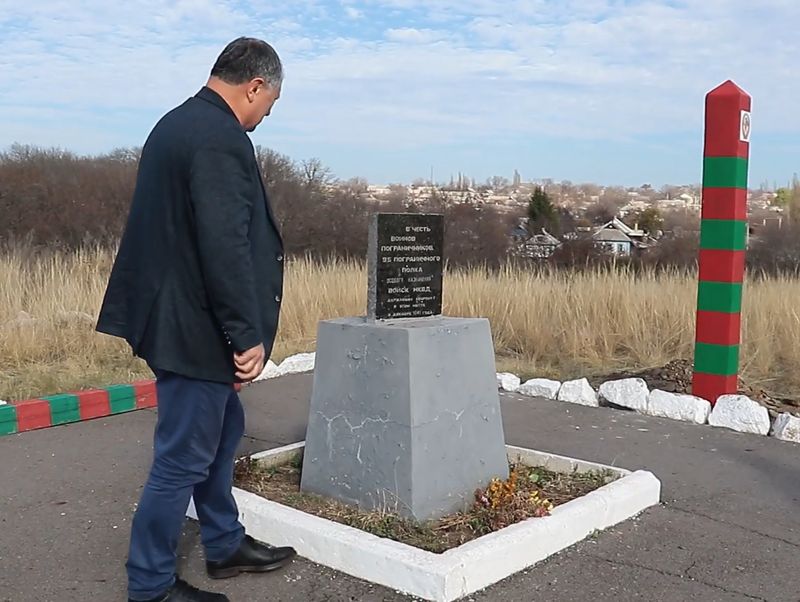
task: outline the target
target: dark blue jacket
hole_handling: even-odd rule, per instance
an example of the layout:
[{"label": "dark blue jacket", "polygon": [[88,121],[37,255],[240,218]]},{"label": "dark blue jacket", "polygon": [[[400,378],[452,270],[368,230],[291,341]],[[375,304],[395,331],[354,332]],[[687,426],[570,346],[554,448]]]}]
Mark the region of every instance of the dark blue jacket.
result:
[{"label": "dark blue jacket", "polygon": [[150,366],[190,377],[220,382],[236,382],[232,353],[264,343],[269,357],[276,333],[283,286],[283,245],[261,178],[252,143],[226,102],[215,92],[204,86],[199,93],[163,116],[151,132],[143,148],[129,217],[111,275],[96,330],[126,339],[136,356],[144,358]]}]

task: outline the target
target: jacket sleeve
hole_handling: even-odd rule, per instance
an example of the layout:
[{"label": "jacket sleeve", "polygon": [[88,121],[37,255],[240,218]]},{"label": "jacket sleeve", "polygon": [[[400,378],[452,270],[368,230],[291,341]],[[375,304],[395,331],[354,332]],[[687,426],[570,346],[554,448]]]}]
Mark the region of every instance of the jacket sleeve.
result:
[{"label": "jacket sleeve", "polygon": [[209,140],[194,153],[190,173],[190,192],[194,213],[197,242],[202,272],[212,311],[236,351],[245,351],[263,342],[260,325],[249,238],[249,230],[254,200],[251,194],[253,173],[250,169],[249,146],[229,140]]}]

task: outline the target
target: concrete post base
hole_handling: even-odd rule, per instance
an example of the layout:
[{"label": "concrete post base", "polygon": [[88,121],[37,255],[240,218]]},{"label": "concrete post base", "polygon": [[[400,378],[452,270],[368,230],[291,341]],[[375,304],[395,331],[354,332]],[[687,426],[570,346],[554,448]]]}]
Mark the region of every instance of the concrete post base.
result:
[{"label": "concrete post base", "polygon": [[362,318],[342,318],[319,323],[313,389],[301,483],[302,490],[328,496],[369,509],[385,509],[424,521],[467,508],[472,503],[475,489],[486,485],[493,477],[508,478],[508,467],[497,387],[493,346],[488,320],[440,317],[389,322],[372,322]]}]

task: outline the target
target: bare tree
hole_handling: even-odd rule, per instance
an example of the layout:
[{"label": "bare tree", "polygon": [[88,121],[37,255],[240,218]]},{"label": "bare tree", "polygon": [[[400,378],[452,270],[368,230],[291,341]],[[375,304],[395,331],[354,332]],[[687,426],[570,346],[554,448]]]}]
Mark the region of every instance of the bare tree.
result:
[{"label": "bare tree", "polygon": [[797,275],[800,270],[800,222],[788,221],[779,226],[775,224],[770,225],[760,231],[752,240],[746,256],[750,271],[772,274],[783,273],[789,273]]},{"label": "bare tree", "polygon": [[89,242],[112,243],[120,236],[132,195],[139,149],[120,149],[108,155],[93,157],[80,157],[61,149],[41,149],[29,146],[16,145],[0,155],[0,236],[30,239],[32,244],[59,247],[74,247]]},{"label": "bare tree", "polygon": [[305,184],[310,187],[321,187],[331,183],[334,179],[329,169],[323,165],[321,161],[317,158],[313,158],[302,161],[302,168]]},{"label": "bare tree", "polygon": [[369,186],[368,181],[364,178],[358,177],[354,177],[340,184],[342,188],[351,192],[354,194],[359,195],[364,194],[368,192]]},{"label": "bare tree", "polygon": [[618,215],[622,203],[618,200],[604,197],[599,202],[588,208],[585,215],[593,224],[600,225],[609,221]]},{"label": "bare tree", "polygon": [[501,191],[507,189],[509,185],[509,180],[504,177],[495,175],[491,177],[487,180],[487,185],[496,191]]}]

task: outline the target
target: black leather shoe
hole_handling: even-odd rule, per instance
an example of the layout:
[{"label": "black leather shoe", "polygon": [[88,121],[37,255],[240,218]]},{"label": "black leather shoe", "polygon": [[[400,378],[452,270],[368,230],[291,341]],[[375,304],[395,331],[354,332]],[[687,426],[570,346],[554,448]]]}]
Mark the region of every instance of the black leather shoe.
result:
[{"label": "black leather shoe", "polygon": [[[213,593],[201,590],[190,585],[178,577],[175,583],[166,594],[161,597],[153,599],[145,602],[230,602],[229,598],[222,594]],[[129,602],[136,602],[130,599]]]},{"label": "black leather shoe", "polygon": [[283,567],[296,555],[296,551],[290,547],[273,547],[255,540],[246,534],[239,548],[231,557],[224,561],[218,562],[207,561],[206,566],[209,577],[216,579],[221,579],[233,577],[243,572],[252,572],[257,573],[271,571]]}]

